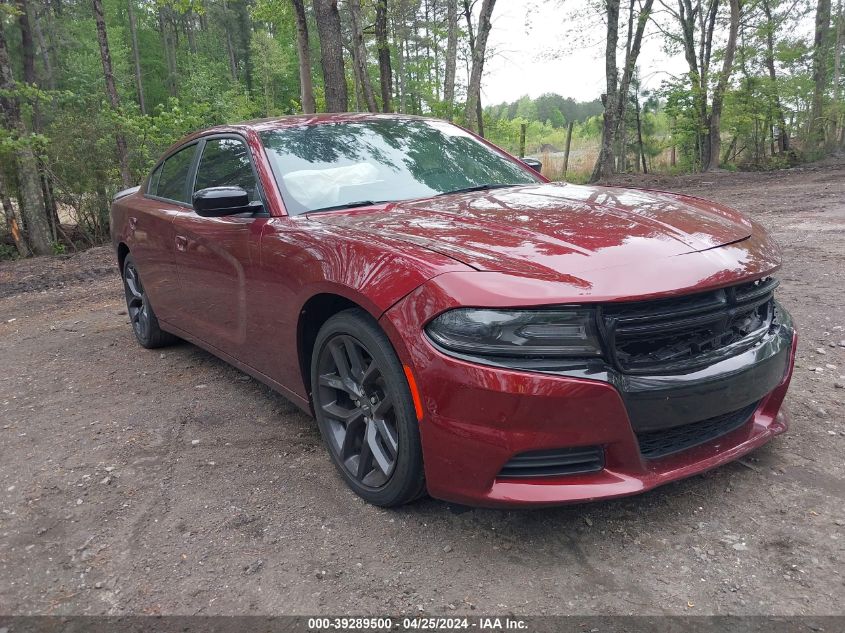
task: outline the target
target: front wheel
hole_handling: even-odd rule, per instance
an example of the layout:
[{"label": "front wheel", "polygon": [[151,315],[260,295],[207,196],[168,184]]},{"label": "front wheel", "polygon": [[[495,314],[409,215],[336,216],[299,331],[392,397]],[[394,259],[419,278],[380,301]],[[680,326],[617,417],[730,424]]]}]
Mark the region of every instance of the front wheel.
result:
[{"label": "front wheel", "polygon": [[145,291],[134,260],[131,255],[127,255],[123,267],[123,280],[128,313],[137,341],[144,347],[149,349],[161,347],[171,344],[178,340],[175,336],[162,330]]},{"label": "front wheel", "polygon": [[376,505],[388,507],[404,504],[420,496],[424,490],[423,464],[418,424],[412,399],[401,364],[385,334],[368,314],[358,309],[349,309],[331,317],[319,331],[315,344],[311,370],[312,397],[318,425],[333,461],[346,482],[359,496]]}]

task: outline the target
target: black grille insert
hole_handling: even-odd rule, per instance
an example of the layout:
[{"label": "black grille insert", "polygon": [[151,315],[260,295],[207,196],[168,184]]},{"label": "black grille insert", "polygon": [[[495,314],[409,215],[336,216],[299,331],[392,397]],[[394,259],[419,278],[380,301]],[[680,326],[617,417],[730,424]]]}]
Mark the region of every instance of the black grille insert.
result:
[{"label": "black grille insert", "polygon": [[671,428],[639,433],[637,435],[641,454],[647,459],[657,459],[704,443],[713,440],[741,427],[749,421],[760,402],[755,402],[741,409],[701,421]]},{"label": "black grille insert", "polygon": [[773,293],[778,284],[776,279],[770,277],[710,292],[670,299],[607,305],[602,310],[602,323],[611,356],[616,366],[624,372],[635,374],[686,371],[714,363],[723,356],[738,353],[761,339],[773,326],[774,310]]},{"label": "black grille insert", "polygon": [[503,467],[499,474],[499,478],[518,478],[549,477],[588,473],[600,471],[604,466],[604,452],[600,446],[588,446],[527,452],[516,455]]}]

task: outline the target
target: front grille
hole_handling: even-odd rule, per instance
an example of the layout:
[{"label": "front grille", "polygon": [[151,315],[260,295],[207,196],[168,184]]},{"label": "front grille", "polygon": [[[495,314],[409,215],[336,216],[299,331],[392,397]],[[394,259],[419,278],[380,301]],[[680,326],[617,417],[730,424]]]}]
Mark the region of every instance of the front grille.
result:
[{"label": "front grille", "polygon": [[647,459],[657,459],[704,443],[713,440],[741,427],[749,421],[760,402],[755,402],[741,409],[701,421],[672,428],[637,433],[641,455]]},{"label": "front grille", "polygon": [[601,320],[612,361],[623,372],[637,374],[688,371],[711,364],[726,355],[738,353],[760,340],[772,327],[775,312],[773,294],[778,284],[776,279],[770,277],[714,291],[677,298],[634,303],[608,304],[602,310]]},{"label": "front grille", "polygon": [[503,467],[499,474],[499,478],[523,478],[560,476],[596,472],[602,470],[604,463],[604,452],[600,446],[566,448],[526,452],[515,456]]}]

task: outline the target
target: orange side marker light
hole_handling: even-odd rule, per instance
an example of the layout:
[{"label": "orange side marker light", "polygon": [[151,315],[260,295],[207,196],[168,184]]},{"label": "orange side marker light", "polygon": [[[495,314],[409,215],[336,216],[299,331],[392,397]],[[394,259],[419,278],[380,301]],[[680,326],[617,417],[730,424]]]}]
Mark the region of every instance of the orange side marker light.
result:
[{"label": "orange side marker light", "polygon": [[422,421],[423,415],[423,410],[418,388],[414,377],[411,370],[407,365],[403,365],[404,372],[410,389],[415,410],[417,419],[418,421]]}]

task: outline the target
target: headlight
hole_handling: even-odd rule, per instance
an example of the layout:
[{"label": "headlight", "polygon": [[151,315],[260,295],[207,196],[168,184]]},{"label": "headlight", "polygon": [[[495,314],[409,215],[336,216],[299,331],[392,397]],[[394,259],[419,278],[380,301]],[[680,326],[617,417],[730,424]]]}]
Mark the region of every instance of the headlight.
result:
[{"label": "headlight", "polygon": [[594,310],[579,308],[569,309],[509,310],[468,308],[448,310],[431,321],[426,328],[429,337],[440,346],[448,350],[478,356],[532,357],[596,357],[602,354],[596,328]]}]

